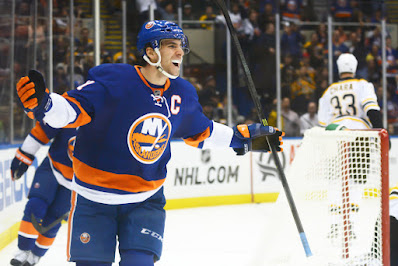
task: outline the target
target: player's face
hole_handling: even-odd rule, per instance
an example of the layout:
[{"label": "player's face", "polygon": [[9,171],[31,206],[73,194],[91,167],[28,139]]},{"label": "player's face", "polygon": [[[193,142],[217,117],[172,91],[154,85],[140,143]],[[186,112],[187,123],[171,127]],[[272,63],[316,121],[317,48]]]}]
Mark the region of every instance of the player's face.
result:
[{"label": "player's face", "polygon": [[173,39],[164,39],[161,43],[160,51],[161,57],[161,63],[162,67],[164,70],[172,75],[178,76],[180,72],[180,67],[182,63],[184,52],[182,48],[182,44],[181,40]]}]

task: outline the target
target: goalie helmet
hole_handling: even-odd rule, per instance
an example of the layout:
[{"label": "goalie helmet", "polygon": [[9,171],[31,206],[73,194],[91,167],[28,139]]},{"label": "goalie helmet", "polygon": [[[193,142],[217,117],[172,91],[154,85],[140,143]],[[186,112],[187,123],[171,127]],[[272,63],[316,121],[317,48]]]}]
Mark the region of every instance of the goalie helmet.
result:
[{"label": "goalie helmet", "polygon": [[[165,71],[161,65],[161,56],[159,51],[162,39],[176,39],[181,40],[181,47],[186,55],[189,51],[189,44],[188,39],[185,35],[180,27],[176,23],[168,21],[162,20],[155,20],[147,22],[143,25],[138,35],[137,46],[138,51],[140,52],[144,60],[149,64],[156,67],[159,71],[167,77],[175,80],[178,76],[173,75]],[[153,48],[155,52],[158,56],[158,62],[151,62],[146,53],[146,45],[149,44]]]},{"label": "goalie helmet", "polygon": [[186,55],[189,51],[189,44],[188,39],[181,28],[176,23],[164,20],[154,20],[146,23],[142,26],[140,31],[138,35],[137,46],[138,51],[143,55],[145,54],[145,46],[149,43],[153,49],[160,48],[160,43],[162,39],[177,39],[181,40],[182,44],[182,48]]},{"label": "goalie helmet", "polygon": [[356,58],[353,54],[347,53],[342,53],[337,60],[338,73],[340,74],[345,73],[351,73],[355,74],[357,68],[358,62]]}]

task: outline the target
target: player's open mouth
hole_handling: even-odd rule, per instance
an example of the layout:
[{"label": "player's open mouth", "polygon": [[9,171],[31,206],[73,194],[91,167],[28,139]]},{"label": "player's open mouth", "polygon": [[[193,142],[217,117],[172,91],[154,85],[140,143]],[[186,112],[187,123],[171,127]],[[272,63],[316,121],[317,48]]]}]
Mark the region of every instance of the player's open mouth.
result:
[{"label": "player's open mouth", "polygon": [[181,63],[181,61],[177,60],[172,60],[173,65],[177,67],[179,67]]}]

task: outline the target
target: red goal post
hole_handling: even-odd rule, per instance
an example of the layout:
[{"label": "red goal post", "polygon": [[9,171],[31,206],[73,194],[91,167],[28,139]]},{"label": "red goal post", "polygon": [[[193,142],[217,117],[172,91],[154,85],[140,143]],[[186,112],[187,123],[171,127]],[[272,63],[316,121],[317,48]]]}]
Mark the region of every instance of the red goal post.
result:
[{"label": "red goal post", "polygon": [[[310,245],[314,254],[315,265],[390,265],[389,224],[389,138],[387,130],[350,130],[328,131],[323,128],[316,127],[306,131],[304,137],[293,162],[287,173],[287,177]],[[283,190],[274,206],[275,210],[268,226],[268,234],[265,246],[265,265],[311,265],[301,249],[298,238],[294,233],[295,226],[290,216]]]}]

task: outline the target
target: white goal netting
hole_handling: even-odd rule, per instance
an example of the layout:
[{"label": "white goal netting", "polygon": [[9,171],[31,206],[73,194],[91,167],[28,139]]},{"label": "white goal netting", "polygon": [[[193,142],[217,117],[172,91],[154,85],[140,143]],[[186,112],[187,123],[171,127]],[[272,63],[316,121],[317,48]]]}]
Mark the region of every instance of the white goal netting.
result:
[{"label": "white goal netting", "polygon": [[300,240],[299,235],[284,193],[280,193],[267,229],[269,233],[265,247],[265,265],[383,265],[383,248],[386,248],[385,239],[386,221],[388,217],[388,174],[385,170],[385,160],[388,160],[388,151],[383,153],[382,148],[388,147],[388,138],[378,131],[329,131],[316,127],[306,132],[289,172],[286,173],[288,182],[313,255],[312,259],[307,259]]}]

